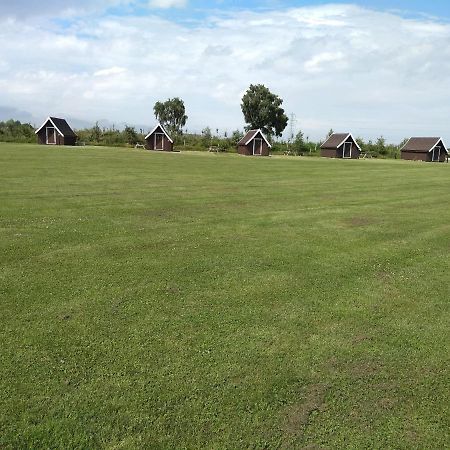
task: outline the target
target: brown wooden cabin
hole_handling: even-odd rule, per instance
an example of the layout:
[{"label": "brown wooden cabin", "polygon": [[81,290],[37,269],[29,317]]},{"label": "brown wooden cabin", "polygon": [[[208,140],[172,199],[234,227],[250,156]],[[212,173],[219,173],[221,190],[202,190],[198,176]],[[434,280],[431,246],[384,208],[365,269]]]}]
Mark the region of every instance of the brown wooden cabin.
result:
[{"label": "brown wooden cabin", "polygon": [[238,142],[238,153],[242,155],[251,156],[269,156],[271,145],[262,132],[261,129],[247,131],[249,132]]},{"label": "brown wooden cabin", "polygon": [[401,149],[401,159],[430,162],[445,162],[448,158],[448,151],[441,137],[411,137]]},{"label": "brown wooden cabin", "polygon": [[351,133],[333,133],[321,146],[321,156],[331,158],[354,159],[359,159],[361,151],[361,148],[353,137]]},{"label": "brown wooden cabin", "polygon": [[39,144],[46,145],[61,145],[72,146],[76,145],[77,136],[65,119],[52,117],[48,117],[42,125],[35,132]]},{"label": "brown wooden cabin", "polygon": [[163,126],[159,122],[149,133],[145,138],[145,148],[149,150],[162,151],[173,151],[173,141]]}]

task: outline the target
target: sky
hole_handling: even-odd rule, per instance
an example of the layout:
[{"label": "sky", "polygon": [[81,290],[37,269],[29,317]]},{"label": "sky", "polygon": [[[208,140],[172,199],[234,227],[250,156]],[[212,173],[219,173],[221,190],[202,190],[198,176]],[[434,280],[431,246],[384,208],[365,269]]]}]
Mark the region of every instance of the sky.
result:
[{"label": "sky", "polygon": [[198,132],[207,126],[220,132],[242,129],[245,125],[240,106],[242,96],[250,84],[262,83],[284,100],[283,106],[288,115],[294,114],[293,132],[301,130],[312,140],[323,139],[330,128],[367,139],[375,139],[381,135],[394,144],[411,135],[435,135],[450,139],[450,1],[379,0],[355,1],[288,0],[242,1],[228,0],[0,0],[0,120],[13,118],[39,125],[49,115],[66,117],[74,127],[91,126],[97,121],[105,125],[131,125],[148,130],[154,125],[153,104],[177,96],[184,100],[188,114],[187,130]]}]

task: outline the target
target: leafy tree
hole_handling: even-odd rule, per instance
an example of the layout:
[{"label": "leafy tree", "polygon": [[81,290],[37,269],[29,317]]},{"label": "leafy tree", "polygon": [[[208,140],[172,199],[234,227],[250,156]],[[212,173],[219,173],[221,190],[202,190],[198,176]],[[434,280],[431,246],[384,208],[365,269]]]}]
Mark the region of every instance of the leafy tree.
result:
[{"label": "leafy tree", "polygon": [[101,141],[102,135],[102,131],[99,125],[97,121],[92,129],[92,130],[90,138],[91,141],[98,143]]},{"label": "leafy tree", "polygon": [[28,123],[23,123],[11,119],[5,122],[0,122],[0,140],[8,142],[35,142],[36,138],[34,132],[34,128]]},{"label": "leafy tree", "polygon": [[202,134],[203,138],[202,138],[204,146],[211,146],[212,134],[210,127],[206,127],[206,128],[202,130]]},{"label": "leafy tree", "polygon": [[126,139],[127,143],[134,145],[139,142],[139,139],[136,131],[134,127],[129,126],[125,126],[124,132]]},{"label": "leafy tree", "polygon": [[355,140],[356,142],[359,146],[363,152],[366,151],[366,144],[362,137],[357,137]]},{"label": "leafy tree", "polygon": [[327,140],[332,135],[334,134],[334,130],[331,128],[328,132],[326,138]]},{"label": "leafy tree", "polygon": [[167,128],[170,132],[178,134],[182,134],[182,129],[186,122],[188,118],[186,114],[184,102],[180,98],[176,97],[177,98],[169,99],[164,102],[156,102],[153,109],[156,118],[163,126]]},{"label": "leafy tree", "polygon": [[244,135],[240,130],[237,130],[233,131],[231,138],[230,138],[233,145],[236,146],[241,139],[242,139]]},{"label": "leafy tree", "polygon": [[386,155],[387,151],[386,146],[386,141],[384,137],[382,136],[380,136],[377,140],[375,144],[375,150],[378,154],[382,155]]},{"label": "leafy tree", "polygon": [[245,129],[260,129],[269,136],[281,136],[283,131],[286,127],[288,122],[288,118],[281,106],[283,101],[280,97],[270,92],[268,88],[261,84],[250,86],[242,98],[241,108],[244,115],[245,120],[248,125]]},{"label": "leafy tree", "polygon": [[304,135],[302,131],[298,131],[296,135],[292,144],[292,148],[295,154],[299,155],[304,153],[305,152],[309,151],[307,144],[304,139]]}]

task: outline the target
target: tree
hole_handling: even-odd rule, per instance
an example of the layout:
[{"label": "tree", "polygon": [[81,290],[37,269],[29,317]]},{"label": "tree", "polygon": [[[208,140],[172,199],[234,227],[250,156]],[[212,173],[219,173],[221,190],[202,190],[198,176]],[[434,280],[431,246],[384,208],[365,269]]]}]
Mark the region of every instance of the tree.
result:
[{"label": "tree", "polygon": [[182,134],[182,128],[186,123],[188,117],[185,113],[184,101],[177,97],[176,98],[170,99],[164,102],[156,102],[153,109],[156,118],[163,126],[167,128],[170,132],[178,134]]},{"label": "tree", "polygon": [[241,139],[242,139],[244,135],[240,130],[236,130],[234,131],[233,131],[230,139],[233,145],[236,146]]},{"label": "tree", "polygon": [[331,128],[328,132],[326,138],[327,140],[332,135],[334,134],[334,130]]},{"label": "tree", "polygon": [[135,128],[130,126],[125,126],[124,132],[126,139],[127,143],[131,145],[135,145],[139,141]]},{"label": "tree", "polygon": [[304,135],[302,131],[298,131],[296,135],[292,144],[292,148],[293,150],[296,155],[300,155],[309,150],[304,139]]},{"label": "tree", "polygon": [[366,151],[366,144],[363,138],[359,137],[358,136],[355,140],[357,144],[358,144],[361,149],[362,152]]},{"label": "tree", "polygon": [[384,137],[382,136],[380,136],[377,140],[375,144],[375,150],[378,154],[383,155],[384,155],[387,153],[386,146],[386,141]]},{"label": "tree", "polygon": [[102,135],[102,131],[98,123],[99,122],[96,122],[93,128],[91,133],[90,140],[96,143],[99,143],[101,139]]},{"label": "tree", "polygon": [[10,119],[5,122],[0,122],[0,140],[3,141],[26,142],[35,142],[35,136],[34,129],[30,124]]},{"label": "tree", "polygon": [[283,131],[286,127],[288,122],[288,118],[281,107],[283,100],[275,94],[271,93],[269,89],[261,84],[250,86],[242,98],[241,108],[244,115],[245,120],[248,125],[245,130],[254,129],[260,129],[270,137],[274,135],[281,136]]},{"label": "tree", "polygon": [[206,128],[202,130],[202,136],[203,143],[205,147],[209,147],[211,144],[212,137],[212,133],[210,127],[206,127]]}]

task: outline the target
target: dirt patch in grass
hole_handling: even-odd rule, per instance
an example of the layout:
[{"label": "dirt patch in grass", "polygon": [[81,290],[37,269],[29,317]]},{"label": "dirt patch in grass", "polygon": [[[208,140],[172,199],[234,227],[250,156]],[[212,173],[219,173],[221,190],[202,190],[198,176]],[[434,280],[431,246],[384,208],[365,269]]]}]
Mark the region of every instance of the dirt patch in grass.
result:
[{"label": "dirt patch in grass", "polygon": [[371,225],[375,223],[376,222],[372,218],[359,216],[355,216],[344,220],[345,225],[352,228],[353,227],[362,227]]},{"label": "dirt patch in grass", "polygon": [[316,444],[308,444],[308,445],[302,448],[302,450],[323,450],[323,448]]},{"label": "dirt patch in grass", "polygon": [[311,416],[314,412],[319,411],[324,407],[326,394],[329,388],[327,384],[320,383],[309,386],[302,400],[287,407],[283,412],[284,420],[283,429],[285,442],[281,448],[289,448],[288,442],[291,443],[293,439],[302,437],[308,425]]},{"label": "dirt patch in grass", "polygon": [[358,334],[352,337],[352,343],[355,345],[368,341],[370,341],[372,338],[369,336],[365,334]]},{"label": "dirt patch in grass", "polygon": [[368,378],[372,377],[378,373],[380,369],[380,365],[375,361],[363,361],[355,364],[351,367],[350,372],[354,377],[359,378]]},{"label": "dirt patch in grass", "polygon": [[328,194],[324,194],[320,196],[320,199],[326,201],[330,201],[334,202],[339,199],[336,195]]},{"label": "dirt patch in grass", "polygon": [[376,273],[377,278],[378,280],[386,282],[391,280],[392,274],[389,272],[385,270],[381,270]]},{"label": "dirt patch in grass", "polygon": [[166,286],[166,294],[171,295],[178,295],[181,291],[181,289],[175,284],[170,284]]},{"label": "dirt patch in grass", "polygon": [[327,368],[335,370],[336,369],[339,367],[339,361],[337,357],[336,356],[332,356],[326,363],[326,366]]},{"label": "dirt patch in grass", "polygon": [[391,410],[395,407],[397,403],[395,399],[388,397],[384,397],[378,401],[378,405],[379,409],[386,410]]}]

